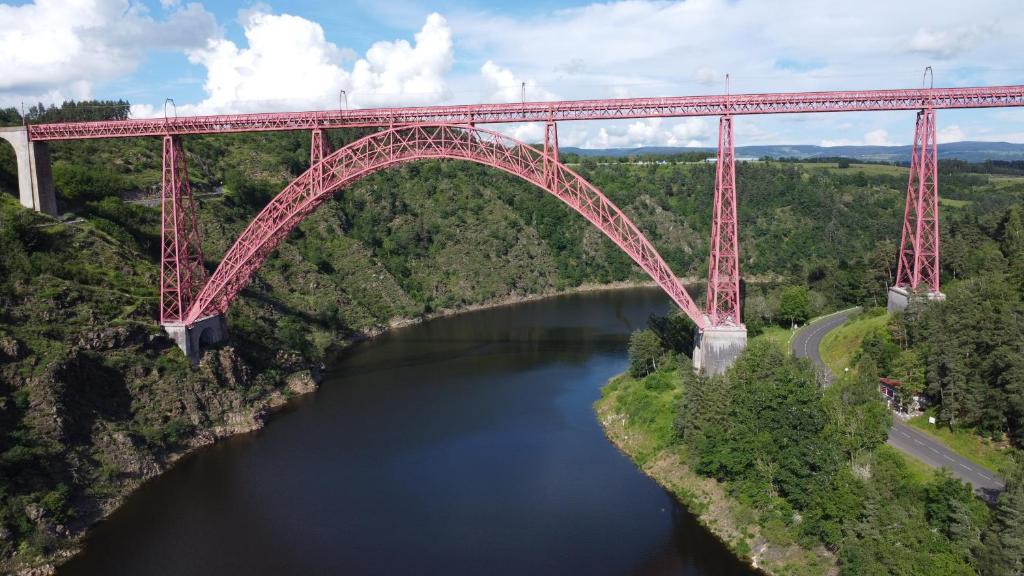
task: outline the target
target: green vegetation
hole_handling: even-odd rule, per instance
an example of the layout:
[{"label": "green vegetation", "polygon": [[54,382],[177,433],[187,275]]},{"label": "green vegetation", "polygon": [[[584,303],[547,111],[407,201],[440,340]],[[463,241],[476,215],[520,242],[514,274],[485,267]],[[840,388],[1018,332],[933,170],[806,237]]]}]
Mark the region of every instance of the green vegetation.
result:
[{"label": "green vegetation", "polygon": [[784,352],[789,353],[791,340],[794,334],[793,330],[777,326],[773,326],[764,329],[757,335],[751,338],[751,342],[762,341],[770,342]]},{"label": "green vegetation", "polygon": [[[945,277],[953,279],[945,284],[946,302],[937,303],[913,303],[906,313],[891,319],[878,309],[855,317],[822,341],[822,357],[837,374],[848,367],[856,371],[899,379],[899,399],[905,403],[912,394],[924,394],[930,407],[925,415],[911,420],[911,424],[935,436],[964,457],[1006,475],[1020,458],[1021,438],[1024,433],[1024,350],[1020,346],[1024,336],[1022,291],[1024,287],[1024,231],[1019,204],[967,215],[952,221],[946,243]],[[939,420],[937,426],[926,423],[929,415]]]},{"label": "green vegetation", "polygon": [[812,313],[809,293],[804,286],[791,286],[783,290],[780,297],[780,306],[779,315],[781,320],[793,326],[804,323],[811,317]]},{"label": "green vegetation", "polygon": [[1018,467],[1012,475],[1008,477],[1006,490],[1000,497],[991,522],[981,537],[981,545],[978,551],[979,564],[983,566],[982,572],[987,576],[1013,576],[1021,574],[1024,569],[1024,467]]},{"label": "green vegetation", "polygon": [[632,334],[629,342],[630,374],[635,377],[645,376],[658,370],[658,361],[662,354],[661,344],[657,335],[652,330],[639,330]]},{"label": "green vegetation", "polygon": [[[1005,510],[992,512],[962,483],[942,471],[935,473],[907,459],[884,444],[890,416],[878,397],[875,377],[854,374],[821,391],[809,362],[788,356],[768,339],[753,343],[728,373],[714,378],[697,378],[688,367],[655,370],[643,378],[619,376],[604,389],[596,408],[610,436],[649,473],[687,501],[710,527],[741,554],[759,550],[758,564],[778,574],[826,574],[835,562],[842,574],[999,574],[999,562],[1019,562],[1020,556],[1000,556],[1007,529],[1017,538],[1018,528],[1005,528],[1023,512],[1019,501],[1008,499]],[[668,430],[666,412],[676,411],[676,427]],[[707,484],[701,477],[717,480],[724,493]],[[676,354],[663,348],[662,362]]]},{"label": "green vegetation", "polygon": [[852,316],[846,323],[827,334],[821,341],[820,351],[822,359],[834,374],[842,374],[846,368],[851,367],[854,357],[861,347],[861,343],[867,335],[885,327],[888,321],[884,309],[875,309],[858,315]]},{"label": "green vegetation", "polygon": [[1009,446],[1006,441],[995,441],[990,438],[978,435],[972,431],[962,429],[952,430],[947,427],[934,425],[928,422],[928,418],[934,416],[934,410],[929,410],[923,414],[909,419],[907,423],[916,428],[938,439],[946,446],[961,456],[982,466],[1005,476],[1011,473],[1015,465],[1015,459],[1019,458],[1019,454]]}]

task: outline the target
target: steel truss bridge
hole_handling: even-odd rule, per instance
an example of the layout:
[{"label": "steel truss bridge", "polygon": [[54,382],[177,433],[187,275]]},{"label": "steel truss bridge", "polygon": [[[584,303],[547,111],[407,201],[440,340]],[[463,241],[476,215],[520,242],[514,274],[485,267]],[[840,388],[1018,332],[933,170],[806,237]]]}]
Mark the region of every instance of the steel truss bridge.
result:
[{"label": "steel truss bridge", "polygon": [[[161,294],[160,321],[171,333],[187,334],[178,344],[196,359],[201,336],[190,334],[193,328],[213,317],[220,319],[260,265],[301,221],[334,193],[371,174],[398,164],[424,159],[460,159],[479,163],[513,174],[554,195],[597,227],[652,277],[704,334],[742,330],[733,119],[741,115],[914,110],[917,114],[895,289],[906,297],[940,298],[940,243],[938,198],[936,110],[1024,106],[1024,85],[934,89],[748,94],[415,107],[178,117],[116,121],[29,125],[26,134],[31,142],[104,138],[163,137]],[[706,305],[700,308],[645,236],[602,192],[558,160],[557,122],[676,117],[719,116],[720,121]],[[287,186],[250,223],[212,274],[205,271],[182,140],[188,135],[308,129],[312,139],[310,168]],[[478,125],[538,122],[545,124],[544,147],[534,147]],[[333,151],[323,130],[355,127],[378,128],[373,134]]]}]

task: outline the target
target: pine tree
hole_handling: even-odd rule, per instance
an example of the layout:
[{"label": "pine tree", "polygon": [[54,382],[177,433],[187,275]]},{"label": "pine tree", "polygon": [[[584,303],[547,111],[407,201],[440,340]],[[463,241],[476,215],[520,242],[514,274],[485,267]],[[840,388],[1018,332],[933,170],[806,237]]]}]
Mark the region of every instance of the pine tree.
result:
[{"label": "pine tree", "polygon": [[1001,249],[1009,263],[1009,274],[1019,290],[1024,291],[1024,250],[1024,211],[1018,203],[1009,208],[1001,227]]},{"label": "pine tree", "polygon": [[650,330],[638,330],[631,335],[628,352],[630,359],[630,371],[633,377],[642,377],[658,369],[658,361],[664,352],[662,348],[660,339]]},{"label": "pine tree", "polygon": [[1024,466],[1019,466],[1014,475],[1008,479],[1004,492],[1000,495],[991,521],[982,536],[982,542],[977,555],[978,569],[983,576],[1016,576],[1024,572]]}]

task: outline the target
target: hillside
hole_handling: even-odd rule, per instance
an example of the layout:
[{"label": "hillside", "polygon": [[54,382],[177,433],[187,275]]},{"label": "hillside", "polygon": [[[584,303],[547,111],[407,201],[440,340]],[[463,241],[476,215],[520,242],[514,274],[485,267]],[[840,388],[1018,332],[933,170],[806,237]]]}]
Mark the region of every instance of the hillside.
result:
[{"label": "hillside", "polygon": [[[901,163],[910,163],[911,146],[884,146],[850,145],[824,147],[815,145],[747,145],[734,148],[738,158],[793,158],[803,160],[809,159],[841,157],[865,161]],[[1024,144],[1001,142],[980,142],[965,141],[938,144],[939,159],[955,159],[971,162],[983,162],[991,160],[1014,161],[1024,161]],[[717,151],[713,148],[648,147],[600,149],[563,148],[564,152],[577,154],[581,156],[599,156],[618,157],[636,155],[664,155],[684,153],[703,152],[714,155]]]}]

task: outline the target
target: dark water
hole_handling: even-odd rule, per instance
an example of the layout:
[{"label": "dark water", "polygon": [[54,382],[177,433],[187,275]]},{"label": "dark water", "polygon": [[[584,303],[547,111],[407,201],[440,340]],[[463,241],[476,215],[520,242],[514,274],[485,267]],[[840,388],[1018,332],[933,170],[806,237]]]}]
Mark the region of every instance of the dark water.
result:
[{"label": "dark water", "polygon": [[626,337],[653,313],[665,313],[669,302],[658,291],[641,289],[570,296],[461,315],[403,329],[355,348],[339,360],[321,389],[257,433],[232,439],[193,455],[134,495],[119,511],[92,531],[84,553],[61,569],[60,576],[137,574],[154,575],[410,574],[582,574],[586,575],[657,574],[714,575],[751,574],[662,490],[642,474],[605,439],[591,408],[604,381],[626,368]]}]

